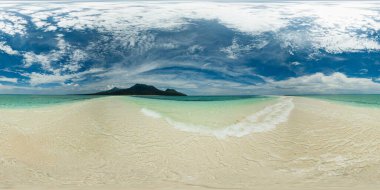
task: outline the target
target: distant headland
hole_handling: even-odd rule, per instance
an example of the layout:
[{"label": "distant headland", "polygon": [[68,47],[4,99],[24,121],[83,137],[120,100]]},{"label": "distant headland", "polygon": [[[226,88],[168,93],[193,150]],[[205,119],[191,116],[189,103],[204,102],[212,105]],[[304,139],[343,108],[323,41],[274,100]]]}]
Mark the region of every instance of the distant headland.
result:
[{"label": "distant headland", "polygon": [[151,85],[141,84],[136,84],[131,87],[126,89],[116,88],[116,87],[106,91],[96,92],[98,93],[88,94],[91,95],[152,95],[171,96],[188,96],[185,94],[172,89],[161,90]]}]

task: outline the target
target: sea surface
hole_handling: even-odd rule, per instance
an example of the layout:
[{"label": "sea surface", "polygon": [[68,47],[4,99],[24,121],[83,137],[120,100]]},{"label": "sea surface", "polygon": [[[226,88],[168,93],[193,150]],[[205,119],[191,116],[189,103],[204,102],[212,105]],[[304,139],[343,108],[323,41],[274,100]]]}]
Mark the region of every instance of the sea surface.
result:
[{"label": "sea surface", "polygon": [[180,121],[184,123],[191,123],[194,125],[205,125],[211,127],[221,127],[227,124],[232,124],[238,119],[240,119],[255,111],[261,105],[276,98],[272,97],[266,96],[136,96],[134,97],[126,97],[127,100],[132,101],[140,106],[145,114],[155,117],[164,117],[169,118],[174,121]]},{"label": "sea surface", "polygon": [[168,123],[175,128],[183,131],[201,133],[222,138],[229,136],[233,136],[237,137],[246,135],[252,132],[260,132],[270,130],[274,128],[281,123],[287,121],[289,115],[294,106],[291,97],[261,96],[192,96],[184,97],[152,96],[150,97],[125,97],[125,100],[136,104],[141,108],[140,112],[149,117],[156,119],[163,119]]},{"label": "sea surface", "polygon": [[270,98],[270,96],[266,96],[252,95],[251,96],[245,95],[246,96],[241,95],[241,96],[236,95],[234,96],[133,96],[135,97],[151,99],[163,100],[178,101],[197,101],[202,102],[217,101],[221,101],[240,100],[244,100],[248,99],[253,100],[262,100]]},{"label": "sea surface", "polygon": [[33,108],[37,107],[53,105],[73,102],[90,99],[99,97],[99,96],[77,95],[0,95],[0,108]]},{"label": "sea surface", "polygon": [[275,99],[277,98],[266,96],[135,96],[133,97],[126,97],[126,99],[132,101],[142,107],[144,111],[150,110],[151,113],[155,112],[156,114],[176,120],[180,120],[184,122],[190,122],[194,124],[206,124],[213,127],[220,126],[220,120],[224,123],[227,120],[238,117],[238,115],[246,116],[250,112],[254,111],[256,106]]},{"label": "sea surface", "polygon": [[380,108],[380,94],[359,95],[348,94],[345,94],[343,95],[307,95],[306,97],[316,98],[319,99],[336,102],[355,106],[360,106],[369,107]]},{"label": "sea surface", "polygon": [[[216,112],[216,109],[227,109],[238,106],[243,106],[260,103],[270,100],[276,99],[276,97],[268,96],[129,96],[126,98],[133,98],[137,103],[151,107],[157,108],[165,113],[170,113],[171,109],[184,108],[203,108],[212,112]],[[73,95],[0,95],[0,108],[12,108],[35,107],[74,102],[84,100],[91,99],[104,96]],[[380,94],[362,95],[346,94],[344,95],[304,95],[304,97],[314,98],[357,106],[376,107],[380,107]]]}]

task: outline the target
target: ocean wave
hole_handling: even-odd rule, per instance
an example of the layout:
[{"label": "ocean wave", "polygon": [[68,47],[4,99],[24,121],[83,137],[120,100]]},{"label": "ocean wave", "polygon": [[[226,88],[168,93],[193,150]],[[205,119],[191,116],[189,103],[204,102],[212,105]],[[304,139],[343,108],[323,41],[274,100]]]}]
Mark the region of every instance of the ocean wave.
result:
[{"label": "ocean wave", "polygon": [[141,108],[141,112],[147,116],[158,119],[159,118],[164,118],[168,123],[170,125],[179,130],[189,132],[200,133],[206,135],[210,135],[214,136],[218,138],[235,137],[241,137],[249,134],[255,132],[263,132],[268,131],[274,129],[278,125],[287,121],[290,114],[294,107],[292,98],[286,97],[281,97],[278,102],[272,105],[267,106],[261,110],[247,117],[239,122],[235,124],[230,125],[223,128],[219,129],[212,128],[207,126],[191,124],[192,123],[186,123],[174,120],[168,117],[164,117],[159,113],[155,111],[145,108]]}]

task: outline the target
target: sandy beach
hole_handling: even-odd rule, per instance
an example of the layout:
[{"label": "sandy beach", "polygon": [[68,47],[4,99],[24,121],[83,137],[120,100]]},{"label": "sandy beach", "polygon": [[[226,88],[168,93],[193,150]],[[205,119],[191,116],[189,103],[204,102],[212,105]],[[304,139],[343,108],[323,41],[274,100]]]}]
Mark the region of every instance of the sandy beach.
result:
[{"label": "sandy beach", "polygon": [[[230,136],[218,137],[211,134],[179,130],[162,117],[152,117],[142,113],[142,107],[135,103],[126,101],[121,97],[107,97],[39,108],[21,109],[0,109],[0,189],[380,189],[380,109],[359,107],[302,97],[285,97],[294,105],[284,121],[276,123],[276,127],[263,131],[253,130],[239,137]],[[262,119],[267,122],[276,116],[269,116]]]}]

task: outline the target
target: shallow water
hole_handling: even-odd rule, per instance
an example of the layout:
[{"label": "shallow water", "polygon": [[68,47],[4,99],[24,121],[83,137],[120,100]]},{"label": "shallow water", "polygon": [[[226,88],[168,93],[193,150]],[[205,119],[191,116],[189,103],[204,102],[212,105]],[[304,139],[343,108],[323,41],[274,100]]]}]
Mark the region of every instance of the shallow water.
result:
[{"label": "shallow water", "polygon": [[249,99],[252,100],[262,100],[267,99],[272,97],[267,96],[251,95],[252,96],[246,95],[242,95],[240,96],[133,96],[135,97],[151,99],[162,100],[179,101],[183,102],[184,101],[197,101],[201,102],[218,101],[218,102],[222,101],[241,100]]},{"label": "shallow water", "polygon": [[171,126],[184,131],[201,133],[219,137],[232,136],[242,136],[254,131],[264,131],[274,128],[278,124],[287,120],[287,117],[293,108],[293,104],[291,98],[283,98],[263,96],[243,96],[239,97],[235,96],[230,97],[226,96],[222,97],[217,96],[213,97],[126,97],[125,100],[138,104],[141,108],[140,112],[149,117],[166,120]]},{"label": "shallow water", "polygon": [[73,102],[90,99],[100,97],[98,96],[76,95],[0,95],[0,108],[31,108],[45,106],[60,104],[65,103]]},{"label": "shallow water", "polygon": [[200,125],[200,124],[212,127],[221,127],[226,124],[231,124],[238,120],[243,118],[253,112],[254,112],[256,106],[275,99],[274,97],[256,96],[249,97],[221,96],[194,96],[182,97],[149,96],[145,97],[126,97],[126,100],[132,101],[142,107],[142,111],[149,115],[153,115],[171,118],[173,120]]}]

